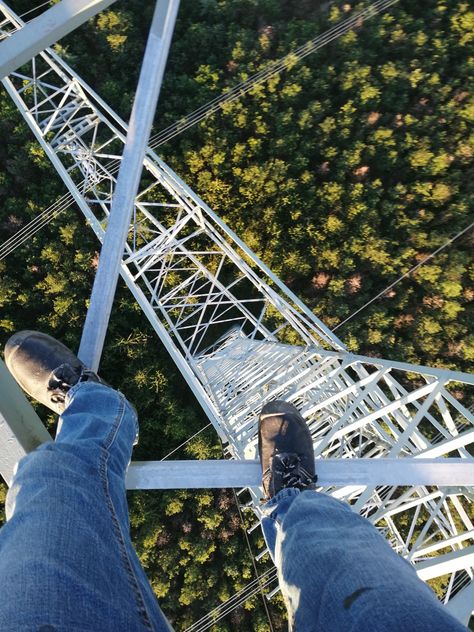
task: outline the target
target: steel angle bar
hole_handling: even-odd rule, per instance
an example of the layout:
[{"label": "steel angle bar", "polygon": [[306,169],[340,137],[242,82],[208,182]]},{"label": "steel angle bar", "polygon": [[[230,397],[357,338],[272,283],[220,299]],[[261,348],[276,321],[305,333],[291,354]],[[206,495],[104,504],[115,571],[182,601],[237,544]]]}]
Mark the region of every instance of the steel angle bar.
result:
[{"label": "steel angle bar", "polygon": [[143,168],[143,162],[157,103],[180,0],[160,0],[156,6],[144,56],[119,173],[112,202],[112,207],[101,251],[100,260],[92,292],[90,306],[87,314],[78,355],[83,362],[93,370],[97,370],[99,364],[121,265],[123,253],[138,187]]},{"label": "steel angle bar", "polygon": [[[371,521],[375,523],[382,519],[395,515],[416,507],[422,504],[427,504],[440,497],[442,493],[439,489],[427,494],[423,488],[410,490],[390,504],[386,507],[382,507],[371,517]],[[419,494],[426,494],[424,495],[413,496],[413,491]]]},{"label": "steel angle bar", "polygon": [[173,358],[190,388],[200,403],[205,413],[211,421],[223,442],[229,441],[223,429],[220,417],[213,403],[205,390],[197,379],[191,365],[187,362],[185,357],[179,352],[167,332],[164,325],[157,317],[152,307],[141,290],[133,281],[128,269],[124,267],[122,269],[122,276],[129,289],[141,307],[168,352]]},{"label": "steel angle bar", "polygon": [[469,620],[474,611],[474,580],[471,580],[468,585],[461,590],[453,597],[450,600],[445,606],[448,611],[466,626],[469,626]]},{"label": "steel angle bar", "polygon": [[41,444],[53,440],[48,432],[3,362],[0,359],[0,474],[8,485],[10,485],[17,462],[24,456]]},{"label": "steel angle bar", "polygon": [[[467,514],[462,504],[456,496],[452,496],[452,502],[455,507],[465,526],[469,529],[474,529],[474,525],[472,520]],[[472,493],[471,496],[472,498]]]},{"label": "steel angle bar", "polygon": [[343,428],[330,433],[331,434],[327,436],[332,440],[336,439],[353,430],[356,430],[378,419],[384,415],[393,412],[402,405],[423,397],[431,392],[435,387],[437,383],[433,382],[417,389],[399,400],[391,403],[367,415],[362,418],[352,422]]},{"label": "steel angle bar", "polygon": [[455,450],[457,450],[473,443],[474,441],[474,429],[473,429],[441,442],[418,453],[415,457],[420,459],[441,457],[446,454]]},{"label": "steel angle bar", "polygon": [[4,78],[42,51],[56,42],[102,10],[112,4],[116,0],[64,0],[50,8],[11,35],[0,44],[0,78]]},{"label": "steel angle bar", "polygon": [[444,554],[425,561],[416,563],[415,568],[420,579],[425,581],[432,578],[464,569],[469,566],[474,567],[474,545],[462,549]]},{"label": "steel angle bar", "polygon": [[408,422],[402,434],[398,435],[397,442],[391,449],[389,455],[395,457],[405,448],[412,435],[418,427],[418,425],[425,416],[439,392],[441,385],[438,385],[426,398],[422,405],[418,409],[412,420]]},{"label": "steel angle bar", "polygon": [[378,367],[387,366],[392,370],[399,370],[405,373],[414,372],[439,379],[444,385],[452,381],[464,383],[474,386],[474,374],[422,365],[416,365],[398,361],[359,355],[347,352],[347,353],[318,348],[318,353],[325,356],[337,357],[342,360],[344,359],[348,366],[360,364],[368,365]]},{"label": "steel angle bar", "polygon": [[[388,459],[316,459],[316,470],[318,474],[318,485],[322,487],[331,486],[359,485],[363,486],[398,485],[435,485],[441,487],[466,486],[474,486],[474,460],[460,459]],[[258,487],[261,483],[261,472],[259,460],[227,460],[197,461],[166,461],[132,462],[127,475],[127,489],[215,488],[238,487]]]}]

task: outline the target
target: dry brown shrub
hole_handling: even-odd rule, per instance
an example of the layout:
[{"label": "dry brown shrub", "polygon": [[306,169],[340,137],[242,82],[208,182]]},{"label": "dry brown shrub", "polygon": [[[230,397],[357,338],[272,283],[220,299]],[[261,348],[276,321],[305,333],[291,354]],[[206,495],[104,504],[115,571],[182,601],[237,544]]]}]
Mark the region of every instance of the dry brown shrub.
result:
[{"label": "dry brown shrub", "polygon": [[349,277],[346,281],[346,292],[351,295],[357,293],[361,288],[362,282],[362,277],[360,273],[355,273]]},{"label": "dry brown shrub", "polygon": [[376,112],[374,111],[370,113],[369,114],[367,118],[367,122],[371,125],[375,124],[379,119],[381,115],[379,112]]},{"label": "dry brown shrub", "polygon": [[402,315],[395,319],[394,324],[395,328],[398,329],[409,326],[414,322],[414,316],[411,314],[402,314]]},{"label": "dry brown shrub", "polygon": [[461,353],[462,349],[462,342],[458,342],[450,341],[447,346],[448,346],[448,349],[446,354],[448,357],[457,356]]},{"label": "dry brown shrub", "polygon": [[468,91],[460,91],[454,98],[454,100],[458,103],[462,102],[463,100],[467,98],[470,94]]},{"label": "dry brown shrub", "polygon": [[99,252],[97,251],[95,251],[90,263],[92,269],[96,270],[98,269],[99,261]]},{"label": "dry brown shrub", "polygon": [[437,309],[441,308],[444,304],[444,301],[442,297],[438,295],[434,295],[430,296],[425,296],[422,301],[424,305],[428,307],[433,309]]},{"label": "dry brown shrub", "polygon": [[353,175],[360,179],[361,179],[365,178],[368,174],[370,170],[369,166],[365,165],[359,167],[353,171]]},{"label": "dry brown shrub", "polygon": [[429,254],[430,253],[426,253],[420,252],[415,255],[415,259],[417,263],[423,261]]},{"label": "dry brown shrub", "polygon": [[404,122],[403,115],[401,114],[397,114],[394,119],[394,123],[395,127],[399,127],[403,126]]},{"label": "dry brown shrub", "polygon": [[312,279],[312,284],[315,289],[320,290],[325,288],[329,282],[331,278],[331,275],[325,272],[321,271],[314,275]]},{"label": "dry brown shrub", "polygon": [[163,532],[157,537],[156,541],[156,545],[159,547],[163,547],[169,544],[171,538],[170,537],[169,533],[165,532]]}]

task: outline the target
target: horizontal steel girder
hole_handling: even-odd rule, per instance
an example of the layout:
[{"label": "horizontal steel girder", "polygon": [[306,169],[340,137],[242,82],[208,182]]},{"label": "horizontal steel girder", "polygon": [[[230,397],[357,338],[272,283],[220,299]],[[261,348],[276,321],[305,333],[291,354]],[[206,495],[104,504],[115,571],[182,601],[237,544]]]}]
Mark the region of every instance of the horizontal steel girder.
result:
[{"label": "horizontal steel girder", "polygon": [[[433,485],[445,487],[474,486],[474,461],[466,459],[406,459],[316,459],[315,464],[318,477],[318,485],[324,487],[354,485],[366,486],[385,485]],[[128,489],[151,489],[257,487],[261,486],[261,470],[259,461],[251,460],[235,460],[196,460],[132,462],[126,480]]]}]

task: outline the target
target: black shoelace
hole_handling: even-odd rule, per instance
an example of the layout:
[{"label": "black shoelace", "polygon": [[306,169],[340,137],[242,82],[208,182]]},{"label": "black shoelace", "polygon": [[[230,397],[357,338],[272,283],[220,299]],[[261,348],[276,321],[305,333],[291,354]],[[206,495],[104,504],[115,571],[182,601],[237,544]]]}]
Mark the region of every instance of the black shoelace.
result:
[{"label": "black shoelace", "polygon": [[[268,496],[262,500],[266,500],[281,489],[294,487],[303,490],[313,485],[317,480],[317,475],[310,474],[303,466],[301,456],[295,453],[281,453],[275,455],[272,459],[270,467],[267,468],[263,474],[262,479],[265,494]],[[270,491],[273,482],[274,491]]]},{"label": "black shoelace", "polygon": [[309,474],[309,473],[302,465],[300,456],[296,454],[281,453],[274,456],[272,465],[273,467],[273,473],[282,477],[283,487],[294,487],[303,488],[315,482],[316,477]]}]

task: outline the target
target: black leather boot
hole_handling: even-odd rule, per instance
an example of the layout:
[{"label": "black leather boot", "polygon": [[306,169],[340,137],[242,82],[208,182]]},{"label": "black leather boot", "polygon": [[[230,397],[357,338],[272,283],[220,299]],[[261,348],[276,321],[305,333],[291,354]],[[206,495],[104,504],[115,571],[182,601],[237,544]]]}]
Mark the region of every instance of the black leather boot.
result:
[{"label": "black leather boot", "polygon": [[5,361],[8,368],[23,390],[35,399],[60,415],[65,406],[65,397],[70,388],[81,381],[92,381],[104,383],[96,374],[86,368],[74,354],[65,345],[46,334],[39,332],[26,330],[14,334],[7,342],[5,348]]},{"label": "black leather boot", "polygon": [[307,424],[295,406],[282,400],[275,400],[265,405],[262,409],[259,421],[258,445],[262,471],[262,483],[264,494],[264,500],[268,500],[284,488],[296,488],[301,490],[315,489],[316,478],[315,471],[313,443]]}]

